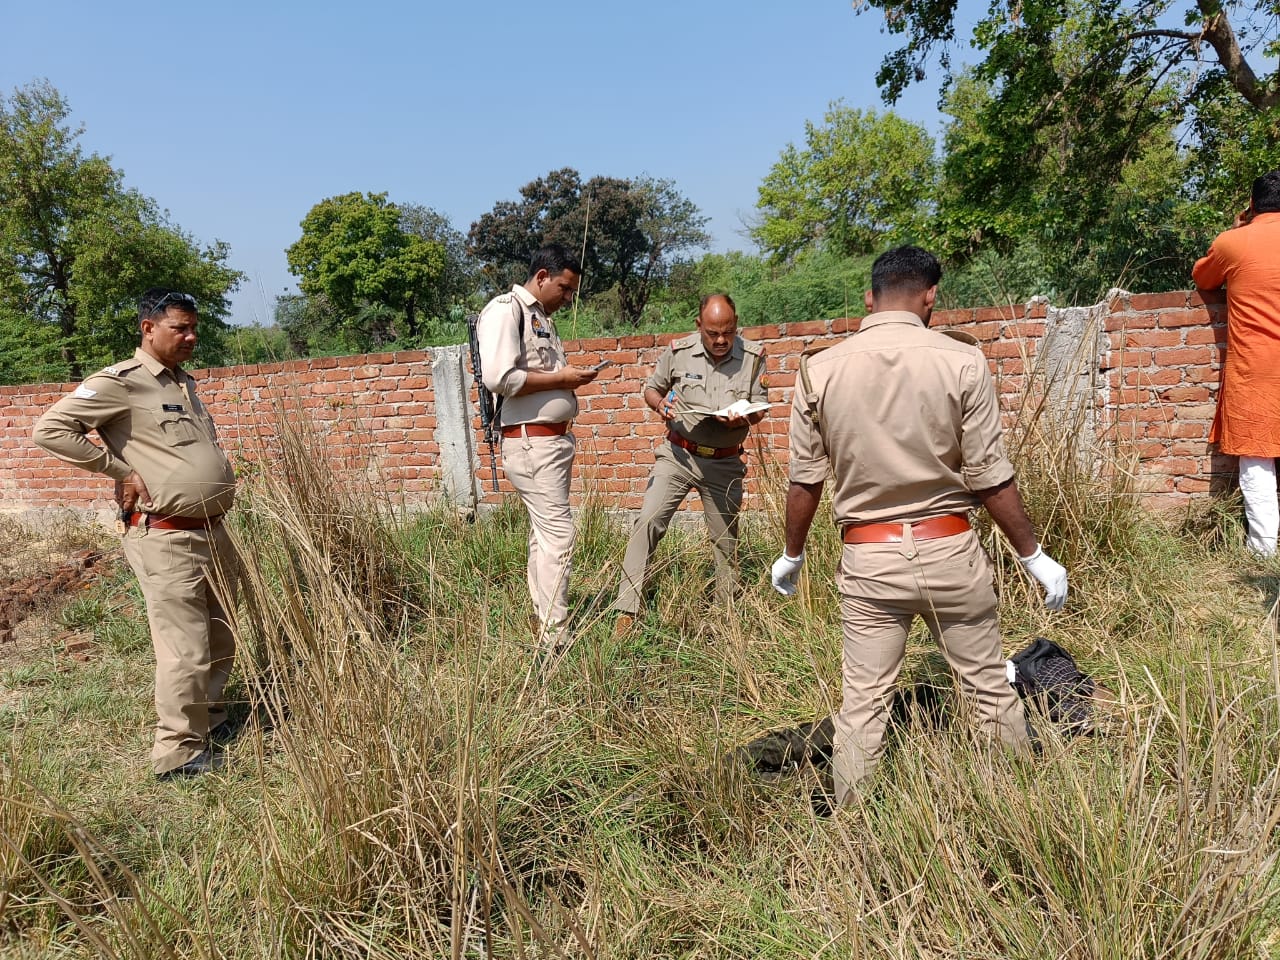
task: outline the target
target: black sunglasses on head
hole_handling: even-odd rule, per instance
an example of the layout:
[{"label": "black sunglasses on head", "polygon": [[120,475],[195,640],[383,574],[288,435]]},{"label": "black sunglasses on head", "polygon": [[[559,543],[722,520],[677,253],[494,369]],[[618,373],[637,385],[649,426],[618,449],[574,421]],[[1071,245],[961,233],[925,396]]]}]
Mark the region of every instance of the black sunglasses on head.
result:
[{"label": "black sunglasses on head", "polygon": [[176,305],[184,307],[194,312],[197,310],[197,303],[194,297],[190,294],[178,292],[171,292],[166,294],[155,303],[148,311],[148,317],[164,311],[169,305]]}]

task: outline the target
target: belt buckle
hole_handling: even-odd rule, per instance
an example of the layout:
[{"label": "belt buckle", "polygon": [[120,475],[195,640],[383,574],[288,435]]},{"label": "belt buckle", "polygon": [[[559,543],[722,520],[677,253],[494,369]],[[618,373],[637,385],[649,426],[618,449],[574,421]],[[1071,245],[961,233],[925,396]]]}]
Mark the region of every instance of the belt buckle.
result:
[{"label": "belt buckle", "polygon": [[709,446],[698,444],[696,444],[694,450],[695,454],[701,457],[708,458],[714,457],[716,452],[716,448]]}]

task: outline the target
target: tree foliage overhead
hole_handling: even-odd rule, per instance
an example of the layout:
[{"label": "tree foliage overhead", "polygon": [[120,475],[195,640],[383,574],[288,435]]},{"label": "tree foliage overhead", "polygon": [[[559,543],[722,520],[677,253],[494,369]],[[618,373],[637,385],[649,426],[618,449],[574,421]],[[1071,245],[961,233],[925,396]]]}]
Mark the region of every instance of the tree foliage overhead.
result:
[{"label": "tree foliage overhead", "polygon": [[757,207],[762,217],[751,233],[762,249],[777,259],[790,260],[803,250],[819,247],[839,255],[856,256],[872,252],[888,238],[910,239],[918,233],[924,221],[936,174],[932,139],[923,127],[892,114],[860,110],[833,103],[820,126],[807,121],[804,148],[789,144],[760,187]]},{"label": "tree foliage overhead", "polygon": [[[977,63],[953,66],[959,0],[860,0],[858,10],[882,10],[888,30],[903,37],[904,45],[884,59],[877,77],[886,100],[892,102],[936,60],[943,71],[943,109],[953,117],[945,135],[942,171],[930,236],[953,264],[1017,265],[1015,275],[1041,278],[1039,292],[1071,299],[1095,298],[1115,283],[1148,290],[1186,286],[1188,264],[1242,204],[1252,178],[1276,165],[1280,143],[1280,77],[1276,69],[1278,0],[1220,4],[1215,0],[1195,0],[1183,10],[1168,0],[993,0],[968,39]],[[1271,58],[1267,72],[1255,72],[1247,58]]]},{"label": "tree foliage overhead", "polygon": [[323,301],[336,312],[338,322],[350,329],[352,347],[365,350],[398,338],[411,339],[416,335],[421,305],[434,303],[437,287],[445,271],[445,247],[442,241],[406,230],[401,208],[388,201],[386,193],[370,194],[352,192],[323,200],[313,206],[301,223],[302,236],[285,251],[291,272],[299,278],[299,287],[310,300]]},{"label": "tree foliage overhead", "polygon": [[225,265],[230,249],[221,241],[203,248],[167,220],[152,200],[122,185],[122,176],[105,157],[86,155],[77,142],[83,131],[68,124],[70,109],[64,98],[46,81],[22,87],[0,102],[0,381],[78,379],[95,368],[132,353],[137,344],[136,301],[148,286],[169,286],[190,292],[199,301],[202,320],[198,362],[220,362],[228,293],[240,283],[241,274]]},{"label": "tree foliage overhead", "polygon": [[672,181],[641,177],[626,179],[596,176],[584,183],[576,170],[564,167],[521,187],[521,200],[500,202],[473,224],[468,237],[471,251],[484,263],[482,272],[491,290],[500,290],[525,280],[531,255],[542,245],[555,242],[583,256],[582,292],[585,299],[608,290],[616,291],[620,311],[628,324],[637,324],[654,289],[663,283],[682,252],[705,247],[710,239],[704,228],[707,220],[693,203],[681,195]]},{"label": "tree foliage overhead", "polygon": [[[1275,61],[1280,49],[1275,23],[1280,7],[1276,0],[1197,0],[1179,5],[1169,0],[993,0],[976,26],[971,44],[984,53],[981,76],[1007,88],[1011,96],[1033,95],[1031,99],[1051,108],[1054,90],[1045,86],[1047,75],[1041,53],[1052,53],[1055,37],[1070,30],[1085,38],[1088,54],[1062,72],[1059,92],[1070,98],[1070,87],[1097,74],[1120,75],[1139,85],[1145,81],[1155,85],[1181,69],[1196,79],[1224,78],[1237,95],[1258,112],[1280,108],[1280,73],[1275,66],[1260,76],[1246,59],[1250,54]],[[881,9],[889,32],[905,37],[905,45],[886,56],[876,77],[887,101],[895,102],[907,86],[924,78],[929,60],[935,55],[949,75],[959,0],[857,0],[855,10]],[[1191,105],[1201,92],[1189,87],[1183,105]]]}]

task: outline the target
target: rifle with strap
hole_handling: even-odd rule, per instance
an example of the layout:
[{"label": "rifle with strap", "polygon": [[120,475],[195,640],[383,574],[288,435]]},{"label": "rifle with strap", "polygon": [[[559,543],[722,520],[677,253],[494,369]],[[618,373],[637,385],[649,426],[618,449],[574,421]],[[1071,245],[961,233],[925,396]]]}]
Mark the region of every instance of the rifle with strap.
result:
[{"label": "rifle with strap", "polygon": [[[496,464],[497,433],[503,398],[495,395],[485,386],[483,379],[481,353],[478,334],[479,314],[472,314],[467,317],[469,340],[469,349],[484,439],[490,451],[492,489],[495,493],[499,491]],[[517,323],[518,337],[523,352],[524,311],[517,297],[512,293],[513,317]]]}]

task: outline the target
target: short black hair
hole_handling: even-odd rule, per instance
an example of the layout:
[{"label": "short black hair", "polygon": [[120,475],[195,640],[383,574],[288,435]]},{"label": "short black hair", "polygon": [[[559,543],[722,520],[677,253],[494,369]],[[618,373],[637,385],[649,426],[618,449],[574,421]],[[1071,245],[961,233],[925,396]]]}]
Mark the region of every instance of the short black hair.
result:
[{"label": "short black hair", "polygon": [[910,293],[921,292],[937,285],[942,277],[942,269],[939,260],[931,253],[917,246],[905,245],[884,252],[872,263],[871,282],[873,295],[896,292]]},{"label": "short black hair", "polygon": [[1262,175],[1253,182],[1251,199],[1253,212],[1258,213],[1280,212],[1280,168]]},{"label": "short black hair", "polygon": [[551,277],[557,276],[567,270],[580,276],[582,272],[581,263],[560,244],[552,243],[541,247],[531,258],[529,273],[529,277],[532,278],[545,269]]},{"label": "short black hair", "polygon": [[174,289],[163,287],[153,287],[145,291],[138,300],[138,319],[139,323],[167,310],[171,306],[185,312],[197,313],[196,299],[190,295]]},{"label": "short black hair", "polygon": [[710,301],[717,299],[722,299],[728,304],[736,318],[736,305],[731,296],[726,293],[712,293],[701,297],[699,306],[698,315],[700,317],[703,311]]}]

